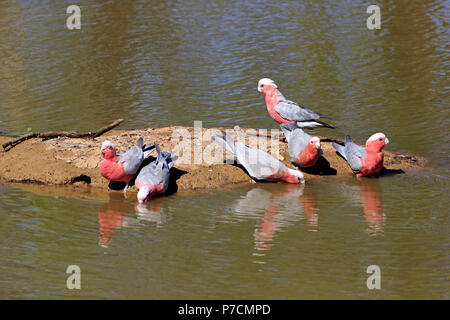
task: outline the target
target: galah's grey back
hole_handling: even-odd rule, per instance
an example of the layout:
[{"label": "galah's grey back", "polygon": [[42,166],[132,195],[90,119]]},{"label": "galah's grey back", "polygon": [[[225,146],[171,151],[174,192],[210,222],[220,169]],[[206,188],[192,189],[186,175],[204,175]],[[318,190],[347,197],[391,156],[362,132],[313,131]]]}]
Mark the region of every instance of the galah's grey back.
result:
[{"label": "galah's grey back", "polygon": [[125,174],[129,175],[134,174],[138,171],[143,161],[147,155],[153,152],[154,144],[143,145],[143,140],[140,136],[135,147],[134,145],[123,154],[118,154],[118,163],[123,163],[124,167]]},{"label": "galah's grey back", "polygon": [[285,124],[281,124],[280,127],[286,137],[288,144],[288,149],[290,157],[291,162],[294,162],[296,158],[306,147],[312,137],[301,129],[297,127],[297,125],[293,123],[287,123]]},{"label": "galah's grey back", "polygon": [[148,184],[154,186],[161,185],[161,192],[163,193],[167,191],[169,185],[170,175],[170,170],[174,163],[171,157],[171,154],[167,152],[162,152],[157,144],[155,144],[155,148],[157,152],[157,158],[141,169],[136,179],[135,184]]},{"label": "galah's grey back", "polygon": [[237,142],[223,131],[223,138],[216,135],[212,137],[212,140],[220,145],[228,151],[232,153],[236,156],[237,160],[247,171],[251,177],[260,180],[264,180],[270,177],[274,172],[279,170],[283,171],[287,170],[287,167],[277,159],[262,150],[248,146],[241,142]]},{"label": "galah's grey back", "polygon": [[368,155],[364,147],[358,145],[353,142],[348,134],[345,139],[345,146],[333,142],[333,146],[338,153],[345,158],[353,171],[357,172],[361,171],[362,164],[360,158],[364,159]]},{"label": "galah's grey back", "polygon": [[288,120],[295,121],[301,121],[316,120],[323,116],[322,115],[304,107],[300,106],[296,103],[292,101],[288,100],[282,100],[275,106],[275,110],[284,118]]}]

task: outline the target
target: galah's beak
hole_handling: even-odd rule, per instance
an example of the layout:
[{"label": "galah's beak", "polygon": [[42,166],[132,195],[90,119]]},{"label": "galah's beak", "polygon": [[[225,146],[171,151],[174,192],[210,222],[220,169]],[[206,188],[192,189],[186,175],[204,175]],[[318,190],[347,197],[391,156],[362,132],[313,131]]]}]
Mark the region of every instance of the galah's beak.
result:
[{"label": "galah's beak", "polygon": [[143,204],[145,202],[142,200],[138,200],[139,204]]},{"label": "galah's beak", "polygon": [[389,142],[388,138],[386,136],[385,140],[385,144],[388,144]]},{"label": "galah's beak", "polygon": [[320,149],[320,142],[316,142],[315,146],[316,146],[317,149]]},{"label": "galah's beak", "polygon": [[261,92],[261,87],[259,85],[257,88],[258,92]]}]

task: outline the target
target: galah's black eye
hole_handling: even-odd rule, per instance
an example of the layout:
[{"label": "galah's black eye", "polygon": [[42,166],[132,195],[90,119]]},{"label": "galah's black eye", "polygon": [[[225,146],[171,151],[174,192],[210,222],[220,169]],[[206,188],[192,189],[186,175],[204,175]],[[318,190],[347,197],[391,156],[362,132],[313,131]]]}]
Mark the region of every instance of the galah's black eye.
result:
[{"label": "galah's black eye", "polygon": [[261,84],[261,88],[264,87],[264,84]]}]

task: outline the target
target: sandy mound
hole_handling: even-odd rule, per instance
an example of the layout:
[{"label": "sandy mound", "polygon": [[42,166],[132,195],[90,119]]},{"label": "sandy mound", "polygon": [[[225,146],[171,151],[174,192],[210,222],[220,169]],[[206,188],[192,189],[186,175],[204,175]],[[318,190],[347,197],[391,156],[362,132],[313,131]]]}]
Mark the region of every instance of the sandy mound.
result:
[{"label": "sandy mound", "polygon": [[[178,155],[179,159],[172,170],[172,192],[222,187],[231,184],[250,183],[250,178],[240,166],[220,163],[212,163],[211,159],[220,154],[226,159],[231,159],[231,155],[225,154],[219,146],[211,143],[211,135],[217,133],[225,128],[195,129],[191,127],[167,127],[163,128],[121,131],[115,130],[94,139],[79,139],[62,137],[44,141],[40,139],[30,139],[7,151],[0,151],[0,180],[7,182],[29,182],[52,185],[71,185],[79,187],[84,186],[107,190],[108,182],[101,176],[98,168],[101,160],[100,149],[101,143],[107,139],[113,142],[119,152],[123,152],[136,143],[138,137],[143,136],[145,143],[157,142],[163,151],[171,151]],[[346,162],[336,154],[329,139],[322,140],[323,157],[314,168],[305,172],[305,179],[328,179],[334,177],[354,175]],[[400,154],[385,150],[385,167],[380,175],[402,173],[423,167],[425,163],[425,158],[404,154]],[[259,147],[270,153],[272,150],[270,140],[266,140],[267,132],[235,127],[232,133],[236,139],[244,139],[250,145],[259,137],[260,141],[266,141],[267,146]],[[275,145],[279,145],[279,159],[292,169],[287,150],[287,145],[282,136],[274,134],[272,138]],[[7,137],[0,137],[0,144],[11,139]],[[184,138],[178,138],[181,132]]]}]

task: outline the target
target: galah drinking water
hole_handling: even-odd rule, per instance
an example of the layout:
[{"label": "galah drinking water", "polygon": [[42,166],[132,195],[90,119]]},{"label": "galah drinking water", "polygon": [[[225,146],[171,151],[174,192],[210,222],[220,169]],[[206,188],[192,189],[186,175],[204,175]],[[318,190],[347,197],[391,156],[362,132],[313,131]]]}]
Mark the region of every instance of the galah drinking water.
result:
[{"label": "galah drinking water", "polygon": [[124,194],[129,187],[129,183],[137,172],[146,156],[148,156],[153,150],[154,144],[143,145],[143,140],[141,136],[137,141],[137,145],[132,147],[122,154],[117,154],[114,146],[111,142],[107,140],[102,143],[101,151],[103,159],[100,164],[100,171],[103,177],[110,181],[124,182],[127,184],[124,190]]},{"label": "galah drinking water", "polygon": [[170,153],[161,151],[159,147],[155,142],[155,148],[157,152],[157,158],[141,169],[135,181],[135,185],[139,190],[137,197],[140,204],[147,201],[152,197],[159,194],[163,194],[168,190],[170,175],[170,170],[174,163]]},{"label": "galah drinking water", "polygon": [[282,95],[274,81],[268,78],[264,78],[258,81],[258,91],[263,93],[265,96],[265,100],[268,112],[273,119],[280,124],[285,123],[291,123],[296,122],[298,127],[302,128],[311,129],[319,127],[323,127],[334,128],[334,127],[318,120],[320,118],[325,116],[303,107],[292,101],[288,100]]},{"label": "galah drinking water", "polygon": [[222,132],[223,136],[221,137],[216,135],[212,137],[212,140],[222,146],[222,147],[236,156],[237,160],[246,170],[251,177],[255,180],[278,181],[283,181],[289,183],[304,183],[304,175],[299,171],[288,168],[280,161],[264,151],[248,146],[241,142],[237,142],[224,132]]},{"label": "galah drinking water", "polygon": [[288,144],[288,149],[290,157],[291,162],[300,167],[306,168],[314,166],[322,154],[320,139],[317,137],[313,137],[306,133],[301,129],[297,127],[296,123],[285,123],[280,125],[283,132],[286,137]]},{"label": "galah drinking water", "polygon": [[354,143],[348,134],[345,139],[345,146],[343,146],[334,142],[332,145],[340,155],[346,159],[351,168],[356,174],[357,177],[372,175],[377,173],[383,168],[383,154],[382,150],[389,141],[383,133],[375,133],[366,142],[365,148]]}]

